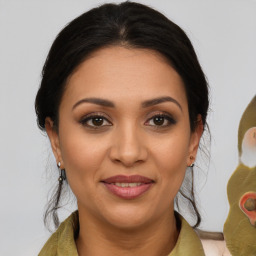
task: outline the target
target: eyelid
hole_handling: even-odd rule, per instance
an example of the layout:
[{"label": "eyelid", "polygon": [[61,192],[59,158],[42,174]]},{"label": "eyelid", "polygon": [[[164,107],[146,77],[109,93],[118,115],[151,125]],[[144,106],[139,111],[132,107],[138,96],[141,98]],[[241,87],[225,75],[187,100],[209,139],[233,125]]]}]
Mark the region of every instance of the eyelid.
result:
[{"label": "eyelid", "polygon": [[[108,121],[109,117],[106,117],[105,113],[95,112],[93,113],[88,114],[81,118],[80,123],[85,126],[92,129],[99,129],[104,127],[113,125],[109,120]],[[159,129],[168,127],[174,124],[176,124],[176,120],[174,119],[172,115],[164,111],[158,111],[151,114],[151,117],[148,118],[146,122],[147,123],[154,118],[159,116],[164,118],[170,122],[166,125],[147,125],[150,126],[156,128],[154,129]],[[86,123],[90,120],[97,117],[101,117],[101,118],[111,124],[109,125],[105,125],[97,126],[89,125]]]},{"label": "eyelid", "polygon": [[111,125],[97,126],[93,126],[85,124],[88,122],[88,121],[94,119],[92,118],[100,117],[104,119],[102,120],[104,120],[111,124],[112,125],[111,121],[110,123],[108,116],[107,118],[106,115],[102,113],[97,112],[95,113],[96,112],[88,114],[84,116],[83,116],[79,122],[80,123],[85,126],[86,126],[92,129],[98,129],[102,127],[109,126]]},{"label": "eyelid", "polygon": [[153,118],[158,116],[163,117],[169,121],[169,124],[165,125],[161,125],[159,126],[157,125],[153,126],[157,129],[166,128],[164,127],[169,127],[169,126],[177,123],[176,119],[170,114],[168,112],[162,111],[157,111],[159,112],[154,112],[154,113],[150,115],[152,116],[148,118],[146,122],[150,121],[152,118],[153,120]]}]

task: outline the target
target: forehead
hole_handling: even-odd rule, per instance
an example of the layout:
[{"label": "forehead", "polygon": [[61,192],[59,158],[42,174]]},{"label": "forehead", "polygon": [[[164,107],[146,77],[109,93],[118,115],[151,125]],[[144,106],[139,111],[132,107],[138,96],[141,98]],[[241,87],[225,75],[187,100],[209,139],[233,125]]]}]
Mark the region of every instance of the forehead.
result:
[{"label": "forehead", "polygon": [[71,76],[68,81],[64,97],[68,97],[70,101],[78,100],[84,97],[101,97],[116,101],[121,100],[129,100],[133,99],[133,101],[168,95],[186,103],[186,96],[183,83],[181,78],[162,55],[152,50],[142,49],[126,48],[117,46],[105,48],[99,50],[94,53],[82,63]]}]

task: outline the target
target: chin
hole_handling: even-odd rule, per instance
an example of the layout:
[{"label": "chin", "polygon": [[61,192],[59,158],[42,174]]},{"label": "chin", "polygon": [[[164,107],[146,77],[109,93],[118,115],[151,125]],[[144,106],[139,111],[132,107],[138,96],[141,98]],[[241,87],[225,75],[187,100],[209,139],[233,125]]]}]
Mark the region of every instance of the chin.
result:
[{"label": "chin", "polygon": [[114,226],[119,229],[133,230],[148,224],[153,216],[151,216],[149,209],[142,208],[142,207],[135,206],[129,205],[131,206],[121,207],[122,206],[117,207],[110,212],[108,208],[108,210],[103,217],[104,217],[107,222],[111,225]]}]

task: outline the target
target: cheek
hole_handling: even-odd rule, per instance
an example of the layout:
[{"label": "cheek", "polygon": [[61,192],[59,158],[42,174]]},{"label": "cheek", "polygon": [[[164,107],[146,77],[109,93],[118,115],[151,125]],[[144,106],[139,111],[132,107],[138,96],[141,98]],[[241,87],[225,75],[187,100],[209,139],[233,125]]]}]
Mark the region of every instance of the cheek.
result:
[{"label": "cheek", "polygon": [[162,187],[172,195],[176,195],[183,181],[187,166],[188,148],[189,142],[189,138],[184,132],[185,136],[172,136],[168,139],[164,140],[159,146],[155,148],[155,152],[153,154],[155,157],[155,163],[158,170],[159,176],[159,181],[163,185]]},{"label": "cheek", "polygon": [[62,157],[66,171],[68,180],[72,189],[72,184],[75,184],[75,187],[83,187],[86,183],[88,187],[90,183],[97,182],[99,174],[98,170],[100,170],[105,156],[106,150],[106,143],[99,143],[99,141],[102,142],[102,140],[93,138],[93,136],[88,136],[82,131],[78,130],[74,131],[69,133],[63,131],[64,136],[60,137],[61,145],[60,144]]}]

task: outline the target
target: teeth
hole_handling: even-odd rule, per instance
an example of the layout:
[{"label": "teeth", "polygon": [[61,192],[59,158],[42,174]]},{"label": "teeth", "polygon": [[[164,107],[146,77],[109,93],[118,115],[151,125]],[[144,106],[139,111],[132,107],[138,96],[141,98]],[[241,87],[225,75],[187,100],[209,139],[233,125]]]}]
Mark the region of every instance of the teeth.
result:
[{"label": "teeth", "polygon": [[139,186],[143,183],[112,183],[115,185],[119,187],[134,187]]}]

